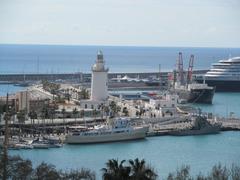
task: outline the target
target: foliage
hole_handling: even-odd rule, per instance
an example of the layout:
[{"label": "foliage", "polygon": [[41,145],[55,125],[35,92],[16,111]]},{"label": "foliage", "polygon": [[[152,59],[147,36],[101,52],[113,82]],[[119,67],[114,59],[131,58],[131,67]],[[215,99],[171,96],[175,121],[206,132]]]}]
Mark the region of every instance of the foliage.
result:
[{"label": "foliage", "polygon": [[82,88],[82,90],[78,93],[79,99],[79,100],[84,99],[89,99],[90,95],[89,96],[89,92],[86,88]]},{"label": "foliage", "polygon": [[41,180],[51,180],[60,179],[60,176],[58,172],[55,168],[55,166],[51,165],[49,165],[43,162],[44,163],[42,163],[35,169],[34,174],[34,179]]},{"label": "foliage", "polygon": [[20,110],[17,114],[17,118],[20,124],[21,123],[25,123],[26,117],[26,110]]},{"label": "foliage", "polygon": [[62,179],[66,180],[64,179],[68,180],[66,179],[77,180],[81,179],[88,180],[94,180],[96,179],[95,174],[95,173],[88,169],[81,168],[83,169],[76,170],[72,170],[69,172],[67,172],[63,173],[62,178]]},{"label": "foliage", "polygon": [[140,160],[137,158],[137,159],[128,161],[129,163],[128,165],[124,165],[125,161],[126,160],[122,160],[119,164],[118,160],[114,159],[109,160],[106,164],[106,168],[104,168],[102,169],[103,173],[103,176],[102,176],[104,180],[155,180],[157,176],[153,169],[149,167],[145,164],[145,160]]},{"label": "foliage", "polygon": [[156,179],[157,175],[151,167],[147,166],[145,161],[144,159],[140,160],[137,158],[133,161],[134,160],[129,160],[129,164],[131,165],[131,176],[130,174],[131,179],[136,180],[152,180]]},{"label": "foliage", "polygon": [[119,163],[118,160],[114,159],[110,159],[106,164],[106,168],[102,168],[103,174],[103,176],[102,176],[104,180],[125,180],[129,179],[129,176],[131,169],[129,166],[125,166],[123,165],[125,161],[126,160],[122,160],[119,165]]},{"label": "foliage", "polygon": [[[88,169],[83,169],[85,168],[62,172],[61,170],[57,170],[53,165],[42,162],[41,164],[34,169],[33,170],[32,163],[30,160],[24,160],[18,156],[12,156],[8,158],[9,160],[7,166],[7,177],[8,179],[17,180],[33,180],[31,179],[38,180],[82,180],[95,180],[95,173],[92,171]],[[3,179],[3,161],[0,161],[0,179]]]},{"label": "foliage", "polygon": [[[85,168],[72,170],[68,171],[57,170],[55,166],[43,162],[34,169],[30,160],[24,160],[18,156],[9,156],[7,164],[7,179],[18,180],[77,180],[95,180],[96,178],[95,172]],[[125,160],[119,161],[116,159],[111,159],[106,162],[106,167],[102,168],[102,179],[105,180],[156,180],[157,176],[156,172],[151,167],[147,165],[144,159],[141,160],[137,159],[126,161]],[[206,175],[200,174],[194,177],[190,175],[190,166],[183,166],[175,172],[168,175],[167,180],[219,180],[240,180],[240,166],[233,165],[229,168],[220,164],[213,166],[212,170]],[[0,157],[0,179],[3,179],[3,159],[1,154]]]},{"label": "foliage", "polygon": [[110,113],[111,112],[113,117],[115,117],[118,112],[120,112],[121,108],[115,103],[117,102],[111,101],[109,105],[110,109]]},{"label": "foliage", "polygon": [[127,115],[128,117],[129,113],[127,107],[124,107],[122,111],[126,117]]},{"label": "foliage", "polygon": [[75,125],[76,123],[77,119],[76,121],[78,113],[78,112],[77,108],[74,108],[72,112],[73,115],[75,120]]},{"label": "foliage", "polygon": [[183,166],[179,169],[177,169],[176,173],[169,173],[168,178],[167,176],[167,180],[190,180],[192,179],[190,175],[190,167],[188,166]]},{"label": "foliage", "polygon": [[60,88],[60,84],[52,83],[48,81],[44,80],[42,81],[43,89],[53,94],[57,94],[56,93]]}]

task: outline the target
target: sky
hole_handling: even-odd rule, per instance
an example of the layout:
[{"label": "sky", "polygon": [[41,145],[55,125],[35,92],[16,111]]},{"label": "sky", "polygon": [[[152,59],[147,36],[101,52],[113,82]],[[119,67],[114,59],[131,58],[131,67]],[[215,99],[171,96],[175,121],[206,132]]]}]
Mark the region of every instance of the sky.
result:
[{"label": "sky", "polygon": [[193,47],[240,47],[240,0],[122,0],[118,1],[114,0],[17,0],[0,0],[0,44],[48,44],[81,45],[102,45],[125,46],[167,46],[174,47],[178,46]]}]

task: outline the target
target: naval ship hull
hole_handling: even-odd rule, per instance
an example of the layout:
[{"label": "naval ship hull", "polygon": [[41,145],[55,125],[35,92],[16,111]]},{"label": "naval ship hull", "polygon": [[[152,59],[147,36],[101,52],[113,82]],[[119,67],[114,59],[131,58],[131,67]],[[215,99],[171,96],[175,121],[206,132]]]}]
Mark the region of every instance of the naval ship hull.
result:
[{"label": "naval ship hull", "polygon": [[179,95],[180,99],[184,99],[188,101],[186,102],[193,103],[201,103],[212,104],[213,97],[215,92],[215,88],[211,88],[213,89],[199,89],[183,90],[177,90],[177,94]]},{"label": "naval ship hull", "polygon": [[[216,87],[216,91],[219,92],[240,92],[240,80],[238,81],[234,80],[236,81],[231,80],[233,81],[227,80],[229,81],[225,80],[205,80],[205,83],[209,85],[210,86]],[[198,82],[202,83],[204,81],[200,79],[197,79],[197,83]]]},{"label": "naval ship hull", "polygon": [[215,134],[219,133],[221,129],[221,127],[219,126],[216,126],[212,127],[206,127],[199,130],[179,130],[173,131],[169,133],[170,135],[179,136],[197,135]]},{"label": "naval ship hull", "polygon": [[100,143],[104,143],[111,142],[124,141],[140,139],[144,139],[148,130],[148,127],[139,127],[141,128],[137,128],[131,131],[125,132],[117,132],[111,133],[112,132],[94,134],[90,135],[67,135],[66,138],[65,142],[69,144],[81,144]]}]

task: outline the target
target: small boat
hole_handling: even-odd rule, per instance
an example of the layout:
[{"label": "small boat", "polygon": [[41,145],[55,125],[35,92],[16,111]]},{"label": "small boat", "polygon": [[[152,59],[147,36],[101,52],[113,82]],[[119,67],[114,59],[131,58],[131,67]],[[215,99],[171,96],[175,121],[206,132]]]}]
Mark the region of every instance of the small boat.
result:
[{"label": "small boat", "polygon": [[33,149],[34,148],[33,145],[29,144],[22,143],[18,143],[14,145],[16,146],[15,147],[19,149]]},{"label": "small boat", "polygon": [[34,140],[33,141],[31,145],[36,149],[46,149],[50,148],[49,143],[47,140],[43,140],[42,138],[38,138]]},{"label": "small boat", "polygon": [[62,147],[62,143],[61,143],[59,138],[53,137],[41,137],[43,138],[38,138],[32,142],[33,147],[39,149],[57,148]]},{"label": "small boat", "polygon": [[48,149],[49,147],[49,145],[45,143],[34,143],[31,145],[35,148],[33,149]]}]

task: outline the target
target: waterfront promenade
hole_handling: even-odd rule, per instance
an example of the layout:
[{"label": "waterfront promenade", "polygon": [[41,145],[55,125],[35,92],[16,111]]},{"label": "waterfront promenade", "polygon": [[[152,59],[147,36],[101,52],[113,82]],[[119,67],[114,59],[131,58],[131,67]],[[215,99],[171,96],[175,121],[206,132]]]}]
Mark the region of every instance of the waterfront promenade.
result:
[{"label": "waterfront promenade", "polygon": [[[38,129],[39,128],[43,130],[44,130],[43,126],[47,129],[53,129],[53,131],[57,129],[62,129],[70,127],[76,127],[80,125],[84,127],[85,126],[93,126],[101,122],[105,122],[106,120],[99,116],[95,117],[73,118],[67,118],[63,119],[58,118],[52,119],[41,119],[29,120],[31,119],[26,120],[24,124],[20,124],[17,122],[12,121],[9,124],[10,127],[19,127],[19,124],[23,129],[25,128],[29,130],[34,127],[34,129]],[[172,131],[182,129],[186,129],[190,127],[191,127],[191,123],[190,116],[182,116],[172,117],[168,116],[170,117],[156,118],[132,118],[132,122],[137,125],[144,124],[149,126],[149,136],[170,135],[168,134]],[[224,131],[229,131],[233,130],[240,131],[240,118],[219,118],[217,119],[213,119],[209,121],[214,121],[222,124],[221,130]],[[3,128],[4,126],[4,121],[0,121],[0,128],[4,129]]]}]

